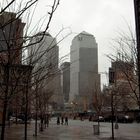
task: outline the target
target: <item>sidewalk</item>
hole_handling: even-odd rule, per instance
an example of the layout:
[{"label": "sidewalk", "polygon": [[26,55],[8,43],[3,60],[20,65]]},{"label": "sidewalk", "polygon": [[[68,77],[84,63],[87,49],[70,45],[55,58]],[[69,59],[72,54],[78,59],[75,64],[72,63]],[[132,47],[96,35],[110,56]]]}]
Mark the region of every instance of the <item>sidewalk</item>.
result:
[{"label": "sidewalk", "polygon": [[[83,121],[77,120],[69,120],[69,124],[68,126],[64,125],[56,125],[56,119],[53,118],[50,123],[49,127],[43,130],[45,131],[41,132],[38,132],[38,134],[37,139],[34,135],[33,137],[34,131],[34,122],[33,122],[29,125],[28,126],[28,140],[109,140],[111,136],[111,124],[109,123],[101,123],[100,126],[100,135],[94,135],[93,132],[93,124],[98,124],[94,122],[90,122],[87,120]],[[117,137],[117,140],[140,140],[140,125],[138,124],[119,124],[119,129],[117,130],[115,130],[115,137]],[[4,140],[23,140],[24,138],[24,125],[20,124],[16,125],[14,123],[11,127],[6,129],[6,139]]]},{"label": "sidewalk", "polygon": [[[120,123],[119,125],[119,129],[114,129],[114,135],[116,139],[117,137],[117,140],[140,140],[140,124],[136,123],[132,123],[131,125],[131,123],[127,124]],[[107,123],[101,123],[101,127],[100,130],[101,132],[99,138],[107,139],[112,136],[111,129],[111,124]]]}]

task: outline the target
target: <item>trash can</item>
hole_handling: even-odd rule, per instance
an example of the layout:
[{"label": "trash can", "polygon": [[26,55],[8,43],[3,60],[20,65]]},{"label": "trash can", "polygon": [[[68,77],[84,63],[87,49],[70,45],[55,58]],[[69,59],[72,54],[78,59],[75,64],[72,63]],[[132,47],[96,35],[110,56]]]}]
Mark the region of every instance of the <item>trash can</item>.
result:
[{"label": "trash can", "polygon": [[118,123],[115,123],[115,129],[118,129],[119,127]]},{"label": "trash can", "polygon": [[93,125],[94,136],[95,135],[99,135],[100,131],[99,133],[99,125]]}]

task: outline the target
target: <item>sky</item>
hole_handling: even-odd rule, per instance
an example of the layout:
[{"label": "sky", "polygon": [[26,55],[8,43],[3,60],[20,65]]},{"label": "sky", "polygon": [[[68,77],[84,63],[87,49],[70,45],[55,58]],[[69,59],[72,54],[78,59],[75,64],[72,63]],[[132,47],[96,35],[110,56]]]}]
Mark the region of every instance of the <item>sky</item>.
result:
[{"label": "sky", "polygon": [[[65,39],[59,44],[60,50],[60,57],[69,54],[70,47],[73,37],[80,33],[80,32],[85,31],[95,36],[96,41],[98,44],[98,58],[99,62],[98,65],[99,69],[99,73],[101,73],[102,80],[102,84],[107,83],[108,78],[106,74],[103,74],[109,71],[108,70],[108,66],[109,68],[111,62],[110,61],[106,56],[106,54],[113,53],[111,49],[111,42],[114,37],[115,39],[117,35],[120,30],[126,31],[129,29],[128,28],[127,24],[131,25],[133,30],[135,28],[134,15],[133,0],[60,0],[60,4],[54,16],[49,30],[52,36],[54,36],[63,28],[69,28],[64,30],[58,39],[58,40],[62,37],[69,33],[72,30],[72,34]],[[39,19],[46,11],[46,10],[49,6],[48,1],[53,1],[51,0],[40,0],[39,4],[38,2],[38,7],[35,14],[36,18],[34,19]],[[69,56],[62,60],[65,61],[69,61]]]}]

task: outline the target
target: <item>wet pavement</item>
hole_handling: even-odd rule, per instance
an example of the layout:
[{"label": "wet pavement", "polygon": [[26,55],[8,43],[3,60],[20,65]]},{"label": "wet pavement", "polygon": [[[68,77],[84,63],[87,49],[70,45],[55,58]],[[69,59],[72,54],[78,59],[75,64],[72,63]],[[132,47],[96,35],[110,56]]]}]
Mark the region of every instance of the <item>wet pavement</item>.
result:
[{"label": "wet pavement", "polygon": [[[69,125],[56,125],[56,120],[54,117],[50,122],[50,124],[48,128],[44,129],[43,133],[38,131],[38,135],[37,137],[33,136],[34,134],[34,124],[33,120],[32,123],[28,125],[28,139],[26,140],[106,140],[110,139],[111,135],[111,124],[109,123],[101,123],[100,126],[100,135],[94,135],[93,130],[93,125],[95,125],[98,123],[94,122],[90,122],[87,120],[82,121],[78,120],[69,120]],[[140,140],[140,124],[134,123],[130,124],[119,124],[119,129],[115,130],[115,137],[117,137],[117,140]],[[24,140],[24,125],[22,124],[17,124],[19,125],[13,124],[9,127],[7,125],[6,132],[6,139],[4,140]]]}]

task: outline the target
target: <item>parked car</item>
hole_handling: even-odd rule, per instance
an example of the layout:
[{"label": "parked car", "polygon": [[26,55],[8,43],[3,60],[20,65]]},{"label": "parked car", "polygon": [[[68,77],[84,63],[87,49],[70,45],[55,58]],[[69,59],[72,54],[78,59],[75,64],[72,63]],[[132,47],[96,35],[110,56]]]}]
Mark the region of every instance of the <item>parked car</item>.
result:
[{"label": "parked car", "polygon": [[[127,115],[116,115],[118,116],[114,116],[113,119],[114,123],[116,121],[120,123],[131,123],[135,120],[133,118]],[[112,117],[113,116],[109,115],[105,117],[104,116],[104,121],[107,122],[111,122],[112,118]]]},{"label": "parked car", "polygon": [[133,118],[127,115],[121,115],[117,116],[117,119],[119,123],[131,123],[135,120]]},{"label": "parked car", "polygon": [[15,122],[20,123],[22,122],[22,119],[11,116],[9,120],[14,123],[17,123]]},{"label": "parked car", "polygon": [[[111,122],[112,118],[112,116],[111,115],[108,115],[104,116],[104,121],[107,122]],[[115,121],[115,115],[113,118],[113,121]]]},{"label": "parked car", "polygon": [[16,117],[11,116],[9,120],[12,122],[14,122],[16,119]]},{"label": "parked car", "polygon": [[103,116],[99,116],[99,121],[104,121],[104,117]]},{"label": "parked car", "polygon": [[93,118],[92,116],[92,121],[98,121],[103,122],[104,121],[104,117],[102,116],[94,116]]},{"label": "parked car", "polygon": [[139,123],[140,123],[140,115],[136,116],[136,122]]}]

